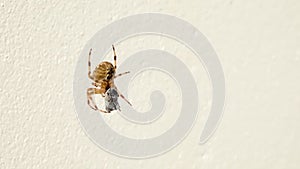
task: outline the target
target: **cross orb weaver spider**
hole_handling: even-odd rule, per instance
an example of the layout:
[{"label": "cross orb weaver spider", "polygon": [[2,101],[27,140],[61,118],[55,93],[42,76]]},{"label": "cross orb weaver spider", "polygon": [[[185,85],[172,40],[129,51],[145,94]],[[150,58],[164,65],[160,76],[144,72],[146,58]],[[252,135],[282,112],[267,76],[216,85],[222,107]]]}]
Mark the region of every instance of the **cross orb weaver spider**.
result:
[{"label": "cross orb weaver spider", "polygon": [[[89,52],[88,63],[88,77],[93,81],[92,84],[95,88],[88,88],[87,91],[87,102],[88,104],[93,110],[98,111],[105,113],[110,113],[110,111],[120,109],[118,105],[117,98],[119,96],[123,99],[131,106],[133,105],[122,95],[122,94],[117,88],[114,83],[114,79],[123,75],[130,73],[129,71],[115,75],[117,67],[116,62],[117,58],[114,46],[113,44],[112,47],[114,55],[114,66],[112,63],[105,61],[101,62],[94,70],[92,74],[91,71],[91,64],[90,59],[92,51],[92,49],[91,48]],[[98,108],[92,96],[96,94],[101,94],[103,98],[104,96],[107,104],[108,102],[112,103],[113,102],[115,106],[112,107],[108,105],[106,105],[106,110],[102,110]],[[108,96],[112,94],[114,96]]]}]

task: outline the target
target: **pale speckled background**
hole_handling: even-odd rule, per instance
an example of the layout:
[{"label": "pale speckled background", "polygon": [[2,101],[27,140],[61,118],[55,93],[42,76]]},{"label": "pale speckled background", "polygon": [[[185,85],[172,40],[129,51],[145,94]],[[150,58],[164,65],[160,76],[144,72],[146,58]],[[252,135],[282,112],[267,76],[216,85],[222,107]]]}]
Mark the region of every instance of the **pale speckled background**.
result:
[{"label": "pale speckled background", "polygon": [[[277,169],[290,168],[299,168],[300,144],[300,30],[300,2],[296,0],[237,1],[233,0],[195,1],[116,1],[109,0],[93,1],[32,1],[0,0],[0,57],[1,61],[0,98],[1,111],[0,169],[19,168],[110,168],[128,169],[133,168],[230,168],[234,169],[247,168],[272,168]],[[73,104],[72,85],[76,62],[84,45],[96,32],[106,25],[122,17],[145,12],[158,12],[173,15],[183,19],[197,27],[214,45],[224,69],[227,93],[226,107],[222,121],[213,137],[204,145],[198,146],[199,132],[204,124],[210,98],[208,86],[203,76],[203,106],[199,108],[202,113],[189,136],[181,144],[171,151],[159,157],[143,160],[133,160],[117,157],[98,148],[84,133],[77,118]],[[118,47],[121,56],[126,56],[126,51],[134,51],[136,43],[132,41]],[[147,109],[148,103],[134,101],[135,93],[129,91],[129,98],[141,109]],[[143,131],[139,128],[136,133],[129,130],[120,130],[117,125],[116,130],[138,138]],[[190,68],[196,72],[199,66],[195,65]],[[169,126],[170,120],[166,120]]]}]

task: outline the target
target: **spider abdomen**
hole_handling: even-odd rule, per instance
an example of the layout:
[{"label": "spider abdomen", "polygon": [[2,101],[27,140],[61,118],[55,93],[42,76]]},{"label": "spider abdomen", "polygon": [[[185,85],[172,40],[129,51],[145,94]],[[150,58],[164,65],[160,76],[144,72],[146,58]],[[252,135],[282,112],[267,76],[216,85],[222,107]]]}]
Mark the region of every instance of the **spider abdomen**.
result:
[{"label": "spider abdomen", "polygon": [[105,80],[109,81],[114,77],[115,73],[115,69],[113,65],[109,62],[104,61],[106,62],[101,62],[95,69],[93,72],[93,76],[95,81],[100,81]]}]

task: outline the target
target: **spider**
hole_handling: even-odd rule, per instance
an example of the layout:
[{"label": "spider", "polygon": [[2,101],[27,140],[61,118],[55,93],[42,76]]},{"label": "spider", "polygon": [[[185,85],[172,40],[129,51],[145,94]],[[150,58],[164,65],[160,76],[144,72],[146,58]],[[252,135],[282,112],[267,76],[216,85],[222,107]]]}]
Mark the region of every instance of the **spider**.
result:
[{"label": "spider", "polygon": [[[100,94],[108,100],[112,98],[107,96],[114,90],[110,90],[108,89],[113,89],[118,93],[113,95],[117,96],[116,97],[120,96],[123,100],[124,99],[131,107],[132,105],[121,93],[117,88],[114,83],[114,79],[123,75],[130,73],[129,71],[115,75],[117,67],[116,62],[117,58],[114,46],[113,44],[112,47],[114,55],[114,66],[112,63],[105,61],[101,62],[94,70],[92,74],[91,71],[91,64],[90,59],[92,51],[92,49],[91,48],[89,52],[88,63],[88,77],[93,81],[92,84],[96,88],[88,88],[87,91],[87,102],[88,104],[93,110],[98,111],[105,113],[110,113],[111,109],[107,109],[108,105],[106,105],[106,109],[107,111],[99,109],[94,101],[92,96],[96,94]],[[111,100],[111,102],[115,102],[117,105],[117,98],[113,100]],[[113,110],[120,109],[116,107],[115,107]]]}]

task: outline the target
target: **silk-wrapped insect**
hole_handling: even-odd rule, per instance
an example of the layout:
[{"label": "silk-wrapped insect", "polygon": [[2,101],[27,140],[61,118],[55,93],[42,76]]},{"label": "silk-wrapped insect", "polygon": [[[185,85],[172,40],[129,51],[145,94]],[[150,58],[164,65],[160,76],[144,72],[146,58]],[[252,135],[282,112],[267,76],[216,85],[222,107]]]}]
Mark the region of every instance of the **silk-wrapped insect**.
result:
[{"label": "silk-wrapped insect", "polygon": [[105,108],[107,113],[109,113],[114,110],[118,110],[121,111],[120,108],[118,101],[119,94],[118,93],[116,89],[112,87],[113,88],[110,88],[106,91],[105,96]]}]

